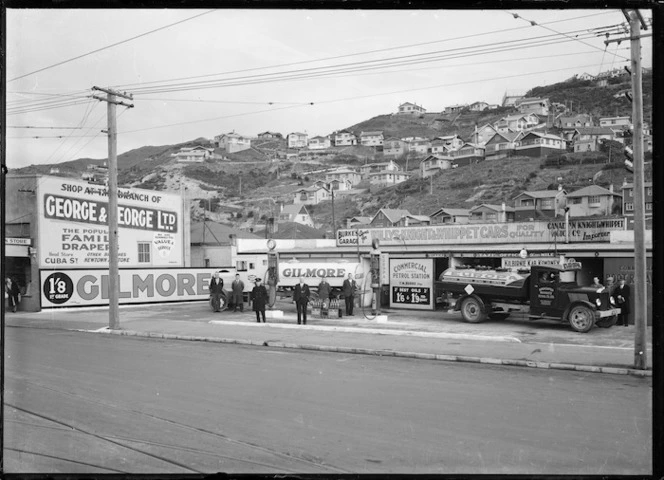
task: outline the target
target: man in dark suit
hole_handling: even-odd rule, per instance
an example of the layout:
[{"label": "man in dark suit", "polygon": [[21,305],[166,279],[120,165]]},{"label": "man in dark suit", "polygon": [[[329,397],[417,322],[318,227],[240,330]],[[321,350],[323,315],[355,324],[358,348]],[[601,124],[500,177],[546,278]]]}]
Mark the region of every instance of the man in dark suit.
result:
[{"label": "man in dark suit", "polygon": [[234,311],[240,310],[240,312],[243,312],[243,294],[245,286],[241,279],[239,274],[236,274],[235,279],[232,284],[232,302],[234,307]]},{"label": "man in dark suit", "polygon": [[293,298],[296,304],[297,310],[297,324],[306,324],[307,316],[307,305],[309,300],[310,294],[310,290],[308,285],[304,282],[303,277],[299,277],[299,283],[295,286]]},{"label": "man in dark suit", "polygon": [[353,316],[354,297],[357,286],[354,278],[352,273],[348,273],[348,278],[344,280],[343,285],[343,293],[345,301],[346,316]]},{"label": "man in dark suit", "polygon": [[223,279],[219,277],[219,272],[215,272],[210,282],[209,289],[211,297],[212,302],[212,306],[215,312],[220,312],[220,303],[223,292],[223,288],[224,284]]},{"label": "man in dark suit", "polygon": [[626,284],[624,279],[620,279],[618,286],[616,286],[613,292],[614,297],[616,300],[617,305],[621,308],[621,312],[618,316],[618,320],[617,325],[628,326],[629,321],[628,316],[629,316],[630,289]]}]

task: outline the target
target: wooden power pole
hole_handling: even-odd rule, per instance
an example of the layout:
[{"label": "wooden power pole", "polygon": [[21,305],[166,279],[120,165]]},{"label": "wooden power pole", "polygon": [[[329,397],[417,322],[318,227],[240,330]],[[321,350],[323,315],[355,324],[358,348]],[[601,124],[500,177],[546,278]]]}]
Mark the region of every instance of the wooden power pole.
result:
[{"label": "wooden power pole", "polygon": [[117,139],[116,116],[116,105],[122,105],[132,109],[133,105],[117,100],[118,96],[132,101],[132,95],[94,86],[93,90],[100,91],[106,93],[107,97],[92,96],[98,100],[107,102],[107,110],[108,160],[108,194],[109,198],[108,207],[109,252],[109,328],[114,330],[120,328],[119,313],[119,278],[118,253],[119,248],[118,235],[118,196],[117,173]]}]

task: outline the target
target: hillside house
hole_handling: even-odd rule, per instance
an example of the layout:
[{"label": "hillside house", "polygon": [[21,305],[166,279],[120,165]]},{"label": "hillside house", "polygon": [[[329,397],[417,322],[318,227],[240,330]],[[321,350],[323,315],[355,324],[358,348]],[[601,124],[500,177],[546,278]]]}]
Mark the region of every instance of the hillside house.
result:
[{"label": "hillside house", "polygon": [[509,131],[501,133],[499,132],[489,139],[485,145],[485,160],[495,160],[505,158],[514,155],[517,142],[523,136],[524,132],[516,132]]},{"label": "hillside house", "polygon": [[515,106],[516,102],[524,98],[525,96],[523,93],[511,92],[506,91],[503,97],[501,104],[502,107],[511,107]]},{"label": "hillside house", "polygon": [[631,121],[631,117],[627,116],[618,116],[614,117],[603,117],[599,119],[599,126],[609,128],[614,131],[626,129],[630,128],[632,126]]},{"label": "hillside house", "polygon": [[383,141],[383,156],[389,156],[398,157],[406,153],[407,149],[407,143],[395,137],[391,137]]},{"label": "hillside house", "polygon": [[331,147],[331,142],[329,137],[316,136],[309,139],[308,146],[309,149],[314,150],[326,149]]},{"label": "hillside house", "polygon": [[259,133],[257,136],[258,139],[266,140],[271,139],[283,139],[283,137],[281,133],[275,132],[266,131],[266,132]]},{"label": "hillside house", "polygon": [[603,127],[580,127],[576,129],[572,135],[573,151],[576,153],[590,151],[597,151],[601,140],[606,139],[613,139],[614,135],[611,129]]},{"label": "hillside house", "polygon": [[290,205],[286,205],[282,207],[278,217],[278,222],[294,222],[314,228],[314,223],[312,218],[304,204],[292,204]]},{"label": "hillside house", "polygon": [[515,104],[520,113],[524,114],[531,113],[539,115],[545,116],[549,114],[550,106],[550,102],[548,98],[523,98],[518,101]]},{"label": "hillside house", "polygon": [[360,144],[364,146],[373,146],[375,147],[383,145],[383,140],[384,140],[382,131],[370,131],[366,132],[360,132]]},{"label": "hillside house", "polygon": [[399,170],[399,165],[392,160],[387,162],[373,163],[366,164],[359,167],[362,178],[368,178],[371,173],[383,171],[394,171]]},{"label": "hillside house", "polygon": [[444,155],[451,150],[445,141],[437,139],[438,140],[432,140],[430,145],[430,153],[434,155]]},{"label": "hillside house", "polygon": [[427,139],[414,139],[407,142],[407,148],[409,153],[426,154],[428,153],[431,147],[431,142]]},{"label": "hillside house", "polygon": [[486,110],[494,110],[500,108],[500,105],[498,104],[488,104]]},{"label": "hillside house", "polygon": [[[622,215],[626,217],[627,223],[627,227],[630,231],[634,229],[634,184],[624,182],[621,188],[622,192]],[[652,221],[653,207],[653,186],[652,182],[644,182],[644,205],[646,220],[647,223]]]},{"label": "hillside house", "polygon": [[330,194],[328,189],[320,185],[314,185],[305,188],[301,188],[292,193],[294,204],[315,205],[330,198]]},{"label": "hillside house", "polygon": [[563,153],[566,147],[563,139],[556,135],[531,131],[524,134],[522,138],[518,140],[515,149],[515,154],[536,158],[545,156],[552,153]]},{"label": "hillside house", "polygon": [[287,146],[289,149],[292,148],[298,149],[299,148],[306,148],[308,144],[308,134],[304,133],[296,132],[287,134]]},{"label": "hillside house", "polygon": [[247,137],[232,132],[227,134],[222,134],[214,137],[215,144],[220,148],[225,149],[227,153],[234,153],[251,148],[251,138]]},{"label": "hillside house", "polygon": [[371,217],[365,216],[354,216],[356,217],[346,218],[346,228],[350,229],[351,228],[360,228],[369,226],[371,221]]},{"label": "hillside house", "polygon": [[326,184],[329,191],[332,192],[338,192],[345,193],[352,189],[353,187],[352,183],[348,180],[332,180]]},{"label": "hillside house", "polygon": [[421,177],[424,178],[434,175],[440,172],[440,171],[452,168],[453,162],[453,158],[450,156],[430,155],[420,162],[419,168]]},{"label": "hillside house", "polygon": [[352,169],[348,168],[341,168],[332,171],[326,172],[325,177],[325,181],[329,183],[335,180],[346,182],[350,183],[351,187],[356,185],[360,183],[363,177],[356,171]]},{"label": "hillside house", "polygon": [[193,147],[185,147],[181,148],[179,152],[170,155],[173,157],[175,157],[177,162],[186,163],[201,163],[208,159],[212,158],[213,150],[215,149],[199,146]]},{"label": "hillside house", "polygon": [[449,154],[457,165],[461,166],[482,161],[485,157],[485,147],[483,146],[467,142],[457,150],[450,151]]},{"label": "hillside house", "polygon": [[509,115],[501,119],[494,124],[496,131],[502,133],[510,131],[525,131],[531,129],[539,124],[539,118],[534,114],[516,114],[512,115]]},{"label": "hillside house", "polygon": [[393,171],[381,171],[369,174],[370,193],[377,190],[395,185],[404,182],[410,178],[411,174],[399,170]]},{"label": "hillside house", "polygon": [[477,205],[469,210],[469,223],[498,223],[513,222],[515,215],[514,209],[502,203],[502,205],[486,204]]},{"label": "hillside house", "polygon": [[585,72],[582,74],[577,76],[578,79],[581,80],[587,81],[590,80],[594,80],[595,78],[596,77],[592,75]]},{"label": "hillside house", "polygon": [[447,114],[455,113],[459,113],[465,108],[469,105],[466,104],[457,104],[453,105],[447,106],[444,109],[444,113]]},{"label": "hillside house", "polygon": [[434,141],[439,140],[443,142],[447,148],[447,151],[451,150],[455,150],[461,147],[465,143],[457,133],[452,135],[442,136],[438,136],[433,139]]},{"label": "hillside house", "polygon": [[576,114],[578,115],[565,116],[561,115],[556,118],[554,122],[554,126],[562,130],[573,130],[580,127],[591,127],[595,125],[593,125],[592,116],[588,114]]},{"label": "hillside house", "polygon": [[444,207],[437,210],[432,214],[430,216],[431,225],[461,224],[465,224],[469,223],[470,213],[469,209],[447,208]]},{"label": "hillside house", "polygon": [[542,219],[551,219],[564,215],[566,193],[564,189],[557,190],[525,191],[516,196],[514,200],[515,221],[530,221]]},{"label": "hillside house", "polygon": [[398,114],[417,115],[426,113],[426,111],[423,107],[413,103],[406,102],[398,106]]},{"label": "hillside house", "polygon": [[474,132],[469,140],[470,142],[483,145],[490,139],[498,132],[497,128],[490,124],[485,124]]},{"label": "hillside house", "polygon": [[404,217],[411,216],[410,211],[403,209],[381,209],[372,217],[368,226],[372,228],[384,228],[400,226],[404,226],[405,221]]},{"label": "hillside house", "polygon": [[472,111],[483,111],[489,108],[489,104],[486,102],[481,101],[477,101],[472,103],[469,106],[469,110]]},{"label": "hillside house", "polygon": [[335,146],[352,146],[357,145],[357,137],[353,133],[346,130],[341,130],[343,131],[336,132],[333,137],[333,141]]},{"label": "hillside house", "polygon": [[613,184],[608,190],[598,185],[589,185],[573,192],[567,194],[567,205],[570,217],[581,217],[597,215],[604,216],[609,216],[614,214],[614,208],[620,209],[622,197],[613,191]]},{"label": "hillside house", "polygon": [[619,68],[615,68],[613,69],[602,72],[601,72],[594,78],[600,79],[604,79],[617,78],[627,74],[627,72],[623,69]]}]

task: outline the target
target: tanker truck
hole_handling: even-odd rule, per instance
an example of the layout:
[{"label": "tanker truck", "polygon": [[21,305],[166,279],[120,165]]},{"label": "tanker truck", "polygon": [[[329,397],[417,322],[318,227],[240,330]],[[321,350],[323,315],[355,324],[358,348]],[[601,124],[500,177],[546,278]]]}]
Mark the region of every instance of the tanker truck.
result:
[{"label": "tanker truck", "polygon": [[479,269],[458,267],[445,270],[436,283],[437,291],[447,298],[447,304],[456,311],[460,311],[465,322],[478,323],[488,318],[495,319],[504,319],[514,312],[526,312],[530,320],[545,319],[568,323],[574,331],[585,333],[589,331],[595,326],[607,328],[615,324],[620,310],[607,289],[577,285],[577,273],[581,268],[580,262],[570,262],[557,265],[545,265],[531,266],[529,271],[524,270],[512,271],[505,269]]}]

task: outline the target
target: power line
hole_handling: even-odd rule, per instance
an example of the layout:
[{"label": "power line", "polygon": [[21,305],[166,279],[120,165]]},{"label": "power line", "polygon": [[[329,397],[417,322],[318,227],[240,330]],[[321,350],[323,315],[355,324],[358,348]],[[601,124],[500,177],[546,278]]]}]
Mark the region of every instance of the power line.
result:
[{"label": "power line", "polygon": [[75,127],[68,126],[64,127],[48,126],[19,126],[7,125],[6,128],[28,129],[56,129],[60,130],[67,129],[80,129],[83,128],[79,126]]},{"label": "power line", "polygon": [[[293,62],[262,67],[257,67],[246,69],[217,73],[194,76],[176,78],[165,80],[115,85],[114,88],[132,88],[132,90],[147,85],[163,82],[172,82],[184,80],[191,80],[195,79],[221,75],[227,75],[274,68],[278,68],[332,60],[370,54],[428,45],[458,40],[463,40],[476,37],[530,28],[525,26],[491,31],[439,40],[398,46],[366,51],[328,57],[312,60]],[[545,23],[549,24],[572,21],[580,19],[608,14],[613,12],[601,11],[603,12],[565,19],[558,20]]]},{"label": "power line", "polygon": [[86,53],[57,63],[23,75],[7,80],[8,83],[29,76],[73,61],[90,55],[128,42],[170,27],[177,25],[213,12],[216,10],[211,10],[168,25],[166,25],[158,28],[133,37],[121,41]]}]

